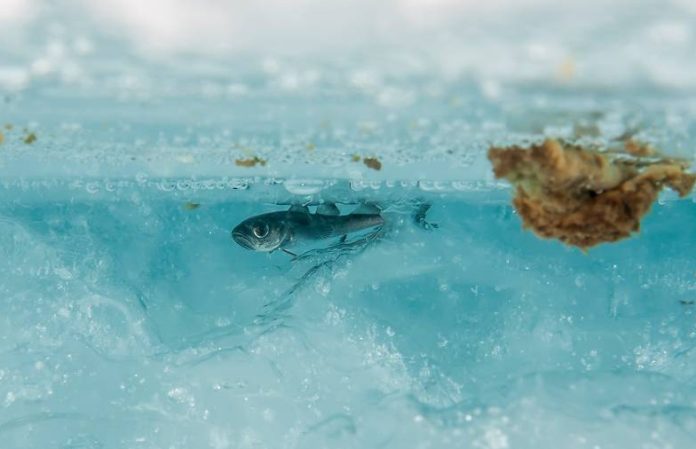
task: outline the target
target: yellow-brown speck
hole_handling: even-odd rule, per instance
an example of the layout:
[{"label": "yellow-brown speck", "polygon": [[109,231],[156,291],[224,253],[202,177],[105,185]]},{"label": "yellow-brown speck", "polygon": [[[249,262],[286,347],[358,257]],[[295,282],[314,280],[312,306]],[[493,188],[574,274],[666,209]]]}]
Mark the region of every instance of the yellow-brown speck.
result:
[{"label": "yellow-brown speck", "polygon": [[351,160],[353,162],[359,162],[361,160],[361,156],[357,154],[353,154],[355,155],[352,155]]},{"label": "yellow-brown speck", "polygon": [[574,59],[570,57],[568,57],[558,66],[557,71],[557,79],[562,82],[569,82],[575,77],[576,71],[576,65]]},{"label": "yellow-brown speck", "polygon": [[242,167],[255,167],[258,163],[258,165],[265,166],[267,161],[258,157],[259,156],[254,156],[253,158],[243,159],[236,159],[235,162],[236,165]]},{"label": "yellow-brown speck", "polygon": [[369,157],[363,159],[363,163],[369,168],[379,171],[382,167],[382,163],[375,157]]},{"label": "yellow-brown speck", "polygon": [[185,202],[183,206],[184,209],[190,211],[197,209],[201,206],[199,203],[191,202]]},{"label": "yellow-brown speck", "polygon": [[658,152],[649,144],[637,141],[632,138],[630,138],[624,142],[624,148],[626,152],[633,156],[640,157],[645,157],[652,156]]},{"label": "yellow-brown speck", "polygon": [[4,141],[4,136],[2,132],[0,132],[0,143],[1,145]]},{"label": "yellow-brown speck", "polygon": [[26,144],[30,144],[34,143],[37,139],[37,137],[35,133],[34,132],[30,132],[24,137],[23,142]]}]

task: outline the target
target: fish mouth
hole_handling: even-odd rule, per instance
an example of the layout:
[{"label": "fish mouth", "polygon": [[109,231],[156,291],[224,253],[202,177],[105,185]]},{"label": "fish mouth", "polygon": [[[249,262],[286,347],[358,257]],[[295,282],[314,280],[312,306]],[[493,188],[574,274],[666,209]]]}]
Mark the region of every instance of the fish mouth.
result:
[{"label": "fish mouth", "polygon": [[238,231],[233,231],[232,236],[233,240],[238,244],[243,247],[250,250],[256,250],[256,248],[252,241],[243,233]]}]

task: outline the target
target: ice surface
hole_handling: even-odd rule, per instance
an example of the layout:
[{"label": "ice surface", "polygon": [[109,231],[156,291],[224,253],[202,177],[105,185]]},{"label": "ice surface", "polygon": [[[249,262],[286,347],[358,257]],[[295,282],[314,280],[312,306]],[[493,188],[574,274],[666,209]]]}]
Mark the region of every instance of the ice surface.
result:
[{"label": "ice surface", "polygon": [[[509,186],[494,181],[484,152],[492,144],[523,144],[552,136],[602,144],[628,131],[669,153],[689,158],[696,156],[695,7],[690,0],[554,2],[550,0],[293,2],[171,1],[4,0],[0,10],[0,448],[120,449],[333,448],[594,448],[691,449],[696,439],[696,209],[693,195],[681,202],[666,194],[648,216],[638,237],[582,253],[524,232],[509,202]],[[316,251],[293,262],[285,254],[256,254],[234,244],[229,230],[250,215],[320,201],[382,203],[388,224],[380,238],[334,251]],[[433,203],[428,219],[440,225],[430,232],[413,226],[410,216],[418,202]],[[266,162],[250,168],[235,162],[255,158]],[[366,157],[380,160],[380,171],[363,163]]]}]

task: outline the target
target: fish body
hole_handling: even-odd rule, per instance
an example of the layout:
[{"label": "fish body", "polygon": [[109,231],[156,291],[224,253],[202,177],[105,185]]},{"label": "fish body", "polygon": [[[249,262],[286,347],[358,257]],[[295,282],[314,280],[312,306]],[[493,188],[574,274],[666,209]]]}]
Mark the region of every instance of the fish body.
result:
[{"label": "fish body", "polygon": [[303,241],[313,241],[342,236],[355,232],[383,225],[384,220],[377,210],[359,210],[347,215],[338,215],[338,209],[333,205],[328,205],[311,214],[306,207],[295,206],[287,211],[272,212],[255,216],[245,220],[233,229],[232,238],[242,247],[257,251],[268,252],[289,247]]}]

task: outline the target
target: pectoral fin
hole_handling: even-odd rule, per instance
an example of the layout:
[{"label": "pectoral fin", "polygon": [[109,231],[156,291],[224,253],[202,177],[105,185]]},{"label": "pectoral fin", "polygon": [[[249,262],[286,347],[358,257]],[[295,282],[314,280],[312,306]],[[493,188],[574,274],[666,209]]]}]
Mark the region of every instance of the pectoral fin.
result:
[{"label": "pectoral fin", "polygon": [[340,215],[340,212],[337,206],[333,203],[326,203],[319,205],[317,208],[316,213],[320,215],[332,216],[336,216]]},{"label": "pectoral fin", "polygon": [[281,251],[282,251],[287,254],[293,257],[293,258],[297,258],[298,257],[297,254],[294,253],[286,249],[282,248],[281,247]]}]

